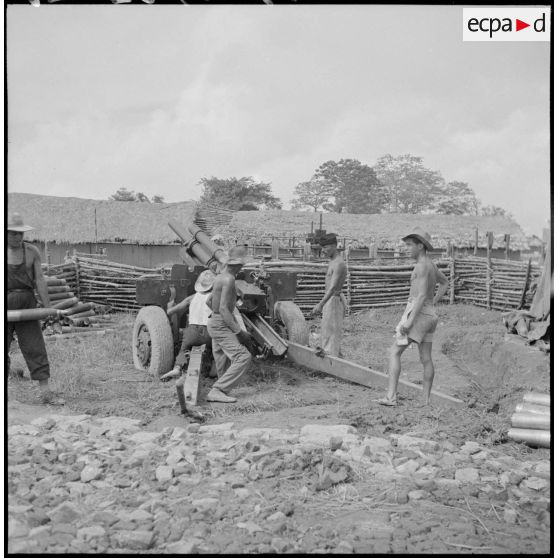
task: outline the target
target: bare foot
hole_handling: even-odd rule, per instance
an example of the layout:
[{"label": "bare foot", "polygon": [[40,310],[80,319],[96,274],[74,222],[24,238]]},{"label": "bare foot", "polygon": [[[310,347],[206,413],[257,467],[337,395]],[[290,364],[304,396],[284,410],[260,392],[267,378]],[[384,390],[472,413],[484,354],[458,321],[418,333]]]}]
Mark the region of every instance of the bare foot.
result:
[{"label": "bare foot", "polygon": [[384,406],[397,406],[397,401],[396,397],[390,398],[389,399],[387,396],[380,399],[374,400],[376,402]]}]

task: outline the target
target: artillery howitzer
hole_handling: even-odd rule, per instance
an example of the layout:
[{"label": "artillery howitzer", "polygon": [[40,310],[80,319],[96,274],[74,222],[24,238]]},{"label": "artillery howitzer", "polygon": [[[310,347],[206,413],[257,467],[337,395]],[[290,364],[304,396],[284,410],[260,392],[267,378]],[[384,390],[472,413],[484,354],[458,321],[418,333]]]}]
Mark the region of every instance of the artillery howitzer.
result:
[{"label": "artillery howitzer", "polygon": [[[142,307],[137,316],[133,330],[133,357],[136,368],[147,371],[158,377],[169,371],[172,367],[181,343],[181,331],[186,325],[187,316],[175,314],[169,317],[166,312],[168,307],[180,302],[194,292],[194,286],[199,274],[207,268],[217,273],[222,269],[227,259],[225,251],[214,243],[197,225],[191,223],[184,227],[172,219],[168,224],[183,242],[179,253],[184,263],[173,265],[168,278],[157,275],[144,276],[136,282],[136,302]],[[308,346],[309,336],[308,327],[301,311],[295,304],[297,273],[289,271],[265,272],[261,270],[240,271],[236,281],[238,300],[237,304],[247,329],[254,339],[259,353],[281,357],[287,353],[288,345],[285,339]]]},{"label": "artillery howitzer", "polygon": [[[290,271],[265,272],[261,266],[258,271],[250,268],[241,272],[236,281],[238,306],[247,329],[255,339],[258,350],[264,355],[288,356],[290,360],[302,366],[369,387],[387,387],[387,374],[340,358],[330,356],[309,347],[309,331],[302,312],[293,301],[296,294],[297,273]],[[179,318],[176,313],[169,317],[166,312],[167,308],[194,293],[194,285],[199,274],[206,268],[218,273],[226,262],[227,254],[218,246],[195,224],[191,223],[185,228],[175,221],[170,221],[169,225],[184,243],[179,253],[185,263],[173,265],[169,278],[158,275],[145,276],[136,282],[136,302],[143,307],[138,313],[133,330],[133,351],[134,365],[140,370],[148,371],[158,377],[170,371],[181,342],[181,330],[186,324],[186,315]],[[188,376],[185,381],[181,406],[185,400],[197,404],[197,379],[202,365],[200,351],[193,348],[187,374],[195,380],[188,385]],[[450,406],[462,406],[463,402],[433,389],[431,396],[434,403]],[[401,379],[399,383],[399,391],[415,394],[423,389],[417,384]]]}]

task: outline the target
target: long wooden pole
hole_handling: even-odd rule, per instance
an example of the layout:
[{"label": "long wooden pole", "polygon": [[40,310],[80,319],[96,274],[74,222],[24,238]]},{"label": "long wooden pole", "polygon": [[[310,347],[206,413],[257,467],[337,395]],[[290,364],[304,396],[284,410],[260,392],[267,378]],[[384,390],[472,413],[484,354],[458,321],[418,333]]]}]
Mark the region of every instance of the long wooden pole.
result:
[{"label": "long wooden pole", "polygon": [[[386,374],[347,360],[327,355],[323,357],[316,355],[315,350],[289,341],[287,355],[295,363],[345,380],[369,387],[387,388],[389,376]],[[432,389],[431,396],[433,403],[451,408],[464,406],[465,402]],[[403,380],[399,380],[399,387],[400,391],[407,394],[416,395],[422,394],[422,386]]]},{"label": "long wooden pole", "polygon": [[523,289],[522,289],[520,301],[517,307],[519,310],[523,307],[525,300],[525,295],[526,295],[529,283],[530,274],[531,268],[531,258],[529,258],[526,271],[524,284],[523,285]]}]

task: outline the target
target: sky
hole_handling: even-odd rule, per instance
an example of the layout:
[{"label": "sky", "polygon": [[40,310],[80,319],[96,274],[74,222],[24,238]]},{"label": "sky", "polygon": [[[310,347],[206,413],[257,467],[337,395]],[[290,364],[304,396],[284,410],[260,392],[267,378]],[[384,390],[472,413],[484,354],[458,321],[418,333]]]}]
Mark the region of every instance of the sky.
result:
[{"label": "sky", "polygon": [[550,42],[462,42],[462,8],[458,6],[334,5],[293,6],[91,5],[80,6],[42,3],[39,7],[24,5],[7,7],[8,191],[105,199],[121,187],[163,197],[169,202],[197,199],[201,193],[200,178],[250,176],[270,184],[287,209],[297,183],[308,180],[324,161],[351,157],[371,166],[384,154],[422,156],[426,167],[440,171],[445,179],[467,182],[485,204],[500,206],[511,212],[527,233],[540,235],[550,216]]}]

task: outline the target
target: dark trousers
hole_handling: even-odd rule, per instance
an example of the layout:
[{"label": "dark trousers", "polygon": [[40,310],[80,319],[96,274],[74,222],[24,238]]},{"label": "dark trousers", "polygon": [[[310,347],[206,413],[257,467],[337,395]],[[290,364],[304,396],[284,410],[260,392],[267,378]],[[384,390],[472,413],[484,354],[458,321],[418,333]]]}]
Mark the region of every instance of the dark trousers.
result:
[{"label": "dark trousers", "polygon": [[175,366],[182,368],[187,364],[187,357],[186,353],[193,347],[196,346],[205,345],[205,353],[211,356],[212,348],[212,340],[207,330],[206,326],[201,325],[189,324],[183,331],[182,343],[175,362]]},{"label": "dark trousers", "polygon": [[[48,358],[39,320],[34,321],[8,322],[6,330],[6,337],[5,342],[7,355],[8,354],[13,337],[14,332],[16,333],[20,349],[29,369],[32,380],[42,380],[50,378],[50,370]],[[36,308],[36,303],[33,292],[27,293],[8,293],[8,309],[11,310],[31,308]],[[10,365],[10,359],[8,355],[8,367]]]}]

